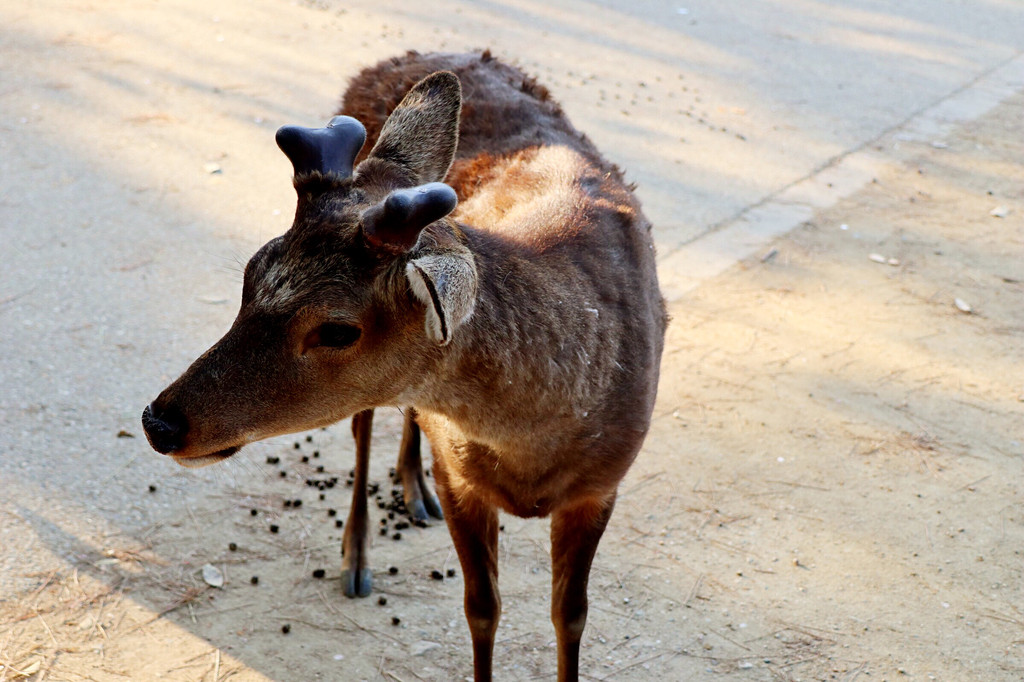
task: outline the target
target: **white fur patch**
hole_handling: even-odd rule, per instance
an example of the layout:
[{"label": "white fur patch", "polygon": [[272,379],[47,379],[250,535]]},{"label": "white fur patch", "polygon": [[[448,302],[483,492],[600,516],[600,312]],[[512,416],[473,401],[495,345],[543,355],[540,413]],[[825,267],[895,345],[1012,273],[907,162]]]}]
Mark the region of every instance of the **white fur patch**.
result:
[{"label": "white fur patch", "polygon": [[298,292],[291,286],[292,276],[291,270],[280,263],[275,263],[266,273],[263,277],[256,292],[255,301],[258,306],[269,311],[286,306]]}]

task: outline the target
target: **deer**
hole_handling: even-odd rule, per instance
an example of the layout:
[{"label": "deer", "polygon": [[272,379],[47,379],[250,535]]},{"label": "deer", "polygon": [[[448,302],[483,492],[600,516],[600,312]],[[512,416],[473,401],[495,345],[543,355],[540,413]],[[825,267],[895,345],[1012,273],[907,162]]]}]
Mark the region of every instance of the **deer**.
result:
[{"label": "deer", "polygon": [[461,566],[475,680],[490,680],[501,601],[498,582],[499,511],[525,518],[550,518],[552,577],[551,619],[556,633],[558,680],[578,680],[580,645],[588,614],[587,585],[596,550],[612,515],[619,485],[637,456],[651,424],[668,315],[658,284],[652,227],[619,168],[604,158],[538,81],[486,51],[463,54],[410,52],[362,71],[345,92],[340,113],[323,128],[282,127],[275,138],[293,166],[297,205],[292,228],[259,249],[245,267],[239,312],[228,332],[144,409],[142,422],[152,448],[187,467],[223,461],[254,440],[329,425],[351,416],[357,442],[367,442],[375,407],[408,407],[406,427],[429,440],[438,500]]}]

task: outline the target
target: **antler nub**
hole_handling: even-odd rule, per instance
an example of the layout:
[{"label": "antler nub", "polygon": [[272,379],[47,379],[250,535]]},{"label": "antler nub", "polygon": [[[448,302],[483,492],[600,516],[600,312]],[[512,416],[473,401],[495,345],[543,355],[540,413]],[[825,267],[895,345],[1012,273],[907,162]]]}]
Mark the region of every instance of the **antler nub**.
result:
[{"label": "antler nub", "polygon": [[354,161],[366,140],[366,130],[358,120],[347,116],[336,116],[323,128],[308,128],[297,126],[284,126],[276,132],[276,142],[292,163],[295,177],[315,172],[326,175],[331,174],[345,178],[351,176],[353,171]]},{"label": "antler nub", "polygon": [[454,190],[444,183],[434,182],[411,188],[394,190],[382,201],[367,209],[362,216],[363,233],[371,244],[393,251],[402,252],[411,250],[416,243],[420,233],[427,225],[451,213],[457,205],[457,196]]}]

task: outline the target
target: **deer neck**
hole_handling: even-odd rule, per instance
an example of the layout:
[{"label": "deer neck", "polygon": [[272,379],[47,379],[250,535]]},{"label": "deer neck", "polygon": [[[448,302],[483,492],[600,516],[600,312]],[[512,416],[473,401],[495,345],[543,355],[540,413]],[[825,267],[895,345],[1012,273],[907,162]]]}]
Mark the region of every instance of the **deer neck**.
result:
[{"label": "deer neck", "polygon": [[549,267],[538,266],[537,255],[501,235],[464,227],[466,240],[473,253],[479,277],[477,299],[472,316],[457,328],[449,345],[441,349],[437,364],[413,404],[418,410],[444,417],[468,438],[502,450],[521,442],[528,435],[535,444],[545,431],[564,433],[566,423],[586,417],[589,393],[586,379],[592,345],[587,339],[595,335],[563,318],[561,309],[575,305],[577,296],[560,281],[552,281]]}]

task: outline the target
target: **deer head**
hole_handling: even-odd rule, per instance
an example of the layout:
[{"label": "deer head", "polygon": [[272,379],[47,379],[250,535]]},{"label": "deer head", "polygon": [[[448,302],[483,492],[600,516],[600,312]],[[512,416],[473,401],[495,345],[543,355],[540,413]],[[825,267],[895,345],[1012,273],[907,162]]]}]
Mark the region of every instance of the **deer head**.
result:
[{"label": "deer head", "polygon": [[245,267],[240,311],[228,332],[143,410],[142,421],[151,445],[184,466],[201,466],[225,459],[246,444],[266,437],[324,426],[373,406],[409,404],[430,368],[473,311],[477,285],[474,257],[447,216],[457,206],[455,191],[441,183],[452,162],[457,143],[461,97],[459,79],[451,72],[437,72],[418,82],[390,116],[369,156],[353,170],[353,163],[365,140],[365,128],[353,118],[336,116],[325,129],[285,127],[277,131],[277,143],[292,162],[298,199],[294,222],[288,232],[262,246]]}]

